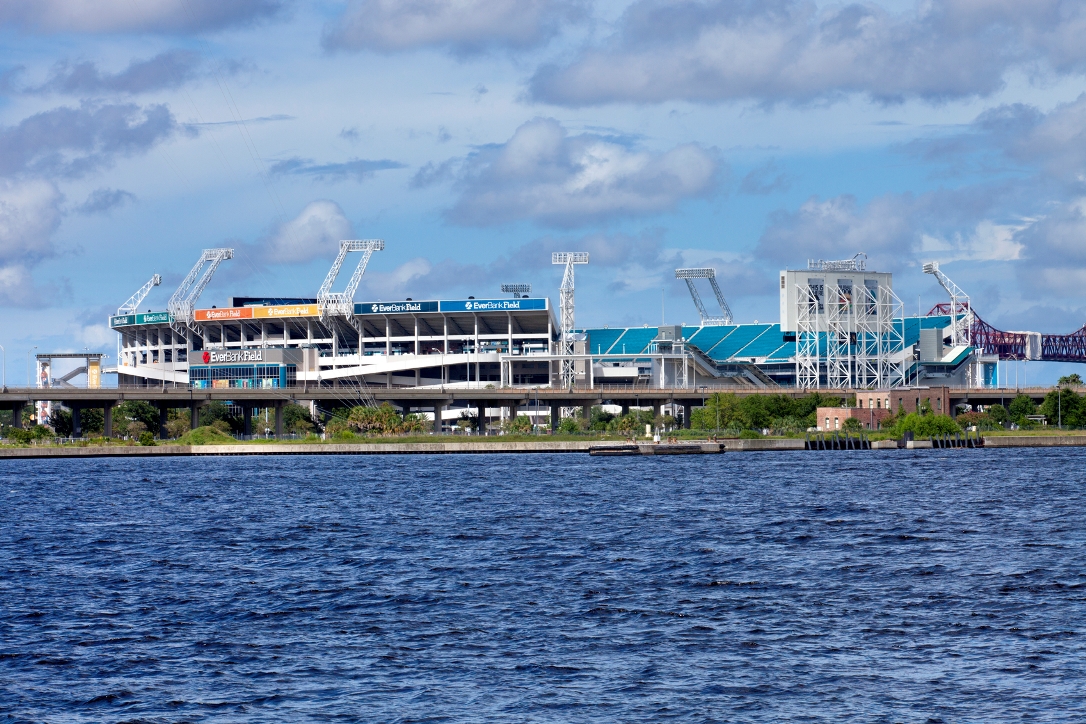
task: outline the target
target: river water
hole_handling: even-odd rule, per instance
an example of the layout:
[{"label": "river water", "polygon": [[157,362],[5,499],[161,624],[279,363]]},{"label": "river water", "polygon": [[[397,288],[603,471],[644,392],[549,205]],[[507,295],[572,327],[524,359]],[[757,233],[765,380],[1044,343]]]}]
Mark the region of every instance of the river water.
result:
[{"label": "river water", "polygon": [[25,722],[368,721],[893,721],[910,722],[1083,721],[1086,712],[1086,450],[1035,450],[758,453],[669,458],[593,458],[583,455],[316,456],[0,462],[0,716]]}]

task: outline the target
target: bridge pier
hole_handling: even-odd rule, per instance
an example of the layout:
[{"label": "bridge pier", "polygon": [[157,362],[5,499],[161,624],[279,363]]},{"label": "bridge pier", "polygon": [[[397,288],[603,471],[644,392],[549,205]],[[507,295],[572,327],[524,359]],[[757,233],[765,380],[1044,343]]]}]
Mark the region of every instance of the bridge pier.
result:
[{"label": "bridge pier", "polygon": [[110,439],[113,435],[113,403],[109,403],[103,406],[104,426],[104,436]]},{"label": "bridge pier", "polygon": [[71,405],[72,417],[72,436],[80,438],[82,437],[82,433],[80,409],[79,405]]},{"label": "bridge pier", "polygon": [[13,411],[12,426],[21,429],[23,428],[22,418],[22,414],[25,403],[17,402],[13,406]]},{"label": "bridge pier", "polygon": [[283,401],[280,400],[275,402],[275,433],[276,439],[281,439],[283,436]]},{"label": "bridge pier", "polygon": [[252,418],[253,406],[250,404],[242,404],[243,424],[243,439],[252,439]]},{"label": "bridge pier", "polygon": [[168,405],[164,402],[158,403],[159,417],[159,421],[158,438],[163,440],[167,438],[168,434],[167,427],[166,427],[168,419]]}]

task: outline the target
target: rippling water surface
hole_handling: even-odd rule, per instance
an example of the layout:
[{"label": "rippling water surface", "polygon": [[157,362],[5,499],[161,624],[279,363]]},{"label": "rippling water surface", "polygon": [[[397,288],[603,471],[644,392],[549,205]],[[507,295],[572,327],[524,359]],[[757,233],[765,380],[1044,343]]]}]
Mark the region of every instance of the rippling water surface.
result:
[{"label": "rippling water surface", "polygon": [[659,721],[927,721],[1080,720],[1086,719],[1086,450],[739,454],[668,459],[538,455],[229,458],[1,462],[0,473],[0,711],[12,721]]}]

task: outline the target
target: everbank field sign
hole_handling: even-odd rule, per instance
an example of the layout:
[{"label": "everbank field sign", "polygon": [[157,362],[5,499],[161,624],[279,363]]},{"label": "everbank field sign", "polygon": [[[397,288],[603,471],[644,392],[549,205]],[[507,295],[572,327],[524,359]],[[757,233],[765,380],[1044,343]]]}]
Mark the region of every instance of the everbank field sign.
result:
[{"label": "everbank field sign", "polygon": [[203,351],[201,358],[204,364],[222,364],[244,362],[264,362],[264,349],[254,349],[252,350],[230,351]]}]

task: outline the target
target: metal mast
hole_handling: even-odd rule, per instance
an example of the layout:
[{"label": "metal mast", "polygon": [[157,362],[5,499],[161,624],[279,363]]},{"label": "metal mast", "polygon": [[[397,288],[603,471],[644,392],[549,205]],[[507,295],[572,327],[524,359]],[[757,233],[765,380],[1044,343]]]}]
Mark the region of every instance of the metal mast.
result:
[{"label": "metal mast", "polygon": [[[338,315],[351,319],[353,314],[353,299],[373,252],[385,249],[385,240],[375,239],[367,240],[341,240],[339,252],[317,295],[322,320]],[[332,292],[331,289],[341,269],[347,254],[355,251],[362,252],[362,257],[343,292]]]},{"label": "metal mast", "polygon": [[[193,323],[193,312],[195,303],[209,282],[219,264],[233,256],[233,249],[227,248],[204,249],[199,260],[168,301],[167,308],[171,316],[171,327],[180,335],[187,336],[187,329],[197,333],[200,329]],[[204,267],[203,275],[199,274]]]},{"label": "metal mast", "polygon": [[161,284],[161,276],[155,273],[152,278],[147,282],[117,309],[117,315],[124,315],[136,313],[138,311],[138,307],[150,292],[152,288]]},{"label": "metal mast", "polygon": [[[732,313],[715,279],[716,273],[714,268],[684,268],[675,270],[676,279],[684,279],[700,316],[702,326],[732,325],[733,318]],[[693,281],[699,278],[708,279],[722,312],[721,316],[712,316],[708,314]]]},{"label": "metal mast", "polygon": [[563,388],[571,389],[575,381],[575,366],[572,357],[574,350],[573,332],[575,327],[574,316],[574,264],[589,264],[589,254],[585,252],[553,252],[552,257],[552,265],[566,265],[560,289],[560,349],[559,354],[565,357],[561,362],[561,379]]},{"label": "metal mast", "polygon": [[512,293],[515,298],[525,297],[532,291],[532,284],[501,284],[501,293]]},{"label": "metal mast", "polygon": [[934,276],[950,296],[951,337],[953,346],[971,346],[971,330],[973,319],[973,315],[970,308],[969,296],[941,271],[938,262],[930,262],[923,265],[923,272]]}]

